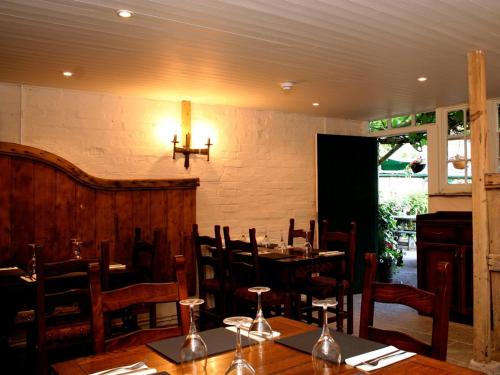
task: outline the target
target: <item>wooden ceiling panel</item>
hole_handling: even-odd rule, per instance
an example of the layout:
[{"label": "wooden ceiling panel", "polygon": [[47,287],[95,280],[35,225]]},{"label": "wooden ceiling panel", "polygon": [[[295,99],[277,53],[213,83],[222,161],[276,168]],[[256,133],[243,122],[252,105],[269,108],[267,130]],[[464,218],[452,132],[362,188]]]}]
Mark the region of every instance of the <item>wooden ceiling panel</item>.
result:
[{"label": "wooden ceiling panel", "polygon": [[[0,5],[0,81],[25,83],[173,100],[189,99],[195,102],[241,106],[365,120],[437,107],[467,101],[466,53],[477,48],[483,48],[487,55],[489,97],[500,96],[500,2],[493,0],[424,0],[420,1],[366,0],[177,0],[36,0],[3,0]],[[278,85],[287,80],[298,82],[291,93],[284,94]],[[116,17],[116,10],[124,8],[134,11],[134,17],[126,20]],[[74,69],[75,75],[68,80],[60,76],[63,69]],[[416,78],[423,75],[429,78],[425,84],[418,83]],[[314,101],[320,102],[320,107],[311,107]]]}]

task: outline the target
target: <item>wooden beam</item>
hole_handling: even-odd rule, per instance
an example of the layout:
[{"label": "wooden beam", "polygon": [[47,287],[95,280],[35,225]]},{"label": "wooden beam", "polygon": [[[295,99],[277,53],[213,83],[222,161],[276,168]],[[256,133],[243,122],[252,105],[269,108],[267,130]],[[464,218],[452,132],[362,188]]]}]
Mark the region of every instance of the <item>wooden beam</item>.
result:
[{"label": "wooden beam", "polygon": [[489,362],[491,358],[491,318],[490,275],[488,266],[489,244],[487,201],[484,176],[487,171],[488,159],[488,119],[486,111],[486,90],[485,67],[485,57],[482,51],[478,50],[468,54],[469,105],[471,126],[472,166],[472,197],[473,219],[473,284],[474,302],[473,313],[474,317],[473,338],[473,360],[482,363]]}]

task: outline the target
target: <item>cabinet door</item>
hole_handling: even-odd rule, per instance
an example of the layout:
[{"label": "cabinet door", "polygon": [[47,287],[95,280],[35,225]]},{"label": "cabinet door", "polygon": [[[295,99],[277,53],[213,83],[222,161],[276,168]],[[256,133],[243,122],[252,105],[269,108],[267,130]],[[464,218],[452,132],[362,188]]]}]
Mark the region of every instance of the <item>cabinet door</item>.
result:
[{"label": "cabinet door", "polygon": [[460,285],[459,281],[460,271],[457,266],[457,261],[461,249],[459,245],[450,244],[432,243],[424,242],[426,243],[419,242],[417,245],[417,265],[418,287],[422,289],[434,292],[436,284],[436,270],[439,262],[450,262],[452,278],[452,288],[451,311],[459,312],[459,303],[459,291]]}]

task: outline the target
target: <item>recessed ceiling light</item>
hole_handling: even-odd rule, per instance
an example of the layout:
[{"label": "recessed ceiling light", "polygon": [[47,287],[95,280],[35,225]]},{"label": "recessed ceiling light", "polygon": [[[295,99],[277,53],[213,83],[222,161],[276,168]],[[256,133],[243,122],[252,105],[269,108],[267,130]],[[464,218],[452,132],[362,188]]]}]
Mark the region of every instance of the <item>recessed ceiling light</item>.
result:
[{"label": "recessed ceiling light", "polygon": [[62,73],[65,77],[69,77],[73,76],[73,73],[71,71],[65,71]]},{"label": "recessed ceiling light", "polygon": [[313,106],[319,106],[319,103],[317,102],[312,103]]},{"label": "recessed ceiling light", "polygon": [[416,79],[420,82],[424,82],[427,81],[427,77],[423,77],[423,76]]},{"label": "recessed ceiling light", "polygon": [[117,14],[119,17],[126,18],[131,18],[133,16],[133,12],[129,10],[123,9],[121,10],[117,10]]}]

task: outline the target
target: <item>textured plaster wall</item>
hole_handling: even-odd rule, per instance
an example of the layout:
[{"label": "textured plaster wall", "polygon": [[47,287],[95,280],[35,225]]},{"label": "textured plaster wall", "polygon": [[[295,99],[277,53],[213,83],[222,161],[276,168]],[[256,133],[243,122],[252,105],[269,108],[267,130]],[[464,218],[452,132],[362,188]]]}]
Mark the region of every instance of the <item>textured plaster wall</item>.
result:
[{"label": "textured plaster wall", "polygon": [[31,145],[60,155],[90,174],[98,177],[117,179],[150,178],[178,178],[199,177],[201,182],[197,195],[197,219],[202,233],[211,232],[214,224],[229,225],[234,236],[240,237],[242,232],[253,225],[261,237],[267,230],[272,240],[278,240],[281,231],[286,232],[289,218],[295,217],[298,226],[303,226],[316,215],[315,178],[315,137],[317,133],[345,134],[358,135],[362,133],[363,122],[269,111],[192,103],[193,134],[207,129],[213,143],[210,163],[201,156],[193,156],[188,171],[183,168],[184,156],[178,155],[178,160],[172,160],[171,138],[176,127],[180,126],[181,108],[180,102],[159,101],[97,93],[54,88],[0,84],[0,140]]}]

